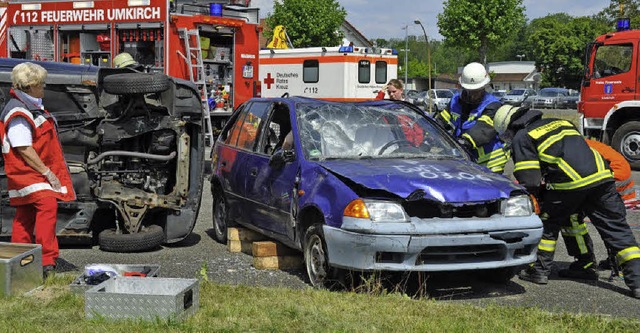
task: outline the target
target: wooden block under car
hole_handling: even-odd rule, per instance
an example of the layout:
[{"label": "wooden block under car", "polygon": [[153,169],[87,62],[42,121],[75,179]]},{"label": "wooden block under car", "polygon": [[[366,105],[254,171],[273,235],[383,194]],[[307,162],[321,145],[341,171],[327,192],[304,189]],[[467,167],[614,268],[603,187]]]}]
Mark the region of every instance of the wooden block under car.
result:
[{"label": "wooden block under car", "polygon": [[252,242],[250,241],[232,240],[228,240],[227,243],[229,252],[236,253],[240,252],[251,255],[252,253]]},{"label": "wooden block under car", "polygon": [[258,257],[253,256],[253,266],[257,269],[269,270],[286,269],[299,269],[303,267],[303,262],[302,255],[291,255],[287,256],[280,256]]},{"label": "wooden block under car", "polygon": [[249,242],[266,240],[267,237],[259,233],[249,229],[238,227],[229,227],[227,230],[227,239],[235,241],[249,241]]},{"label": "wooden block under car", "polygon": [[254,241],[252,247],[252,253],[254,257],[266,257],[275,256],[300,255],[300,252],[275,241]]}]

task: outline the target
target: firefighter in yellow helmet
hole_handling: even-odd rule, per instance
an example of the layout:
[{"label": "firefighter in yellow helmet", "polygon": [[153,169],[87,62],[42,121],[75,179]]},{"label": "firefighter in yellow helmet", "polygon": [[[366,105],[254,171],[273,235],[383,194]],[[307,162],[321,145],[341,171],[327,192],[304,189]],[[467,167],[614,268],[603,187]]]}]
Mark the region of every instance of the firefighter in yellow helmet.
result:
[{"label": "firefighter in yellow helmet", "polygon": [[498,137],[493,127],[493,116],[502,103],[493,95],[486,93],[485,88],[490,82],[490,78],[484,66],[476,61],[465,66],[460,77],[459,82],[463,89],[461,93],[454,95],[450,102],[448,107],[437,114],[434,118],[451,132],[463,146],[467,149],[478,164],[483,165],[495,172],[502,173],[508,158]]},{"label": "firefighter in yellow helmet", "polygon": [[130,68],[139,71],[143,70],[143,66],[138,63],[130,54],[126,52],[123,52],[114,57],[113,62],[113,66],[116,68]]},{"label": "firefighter in yellow helmet", "polygon": [[591,268],[594,264],[593,253],[585,242],[588,237],[586,225],[579,220],[578,214],[585,213],[599,232],[607,248],[614,251],[618,264],[622,266],[625,282],[630,289],[633,297],[640,298],[640,249],[626,221],[626,208],[617,191],[612,173],[602,156],[596,151],[588,146],[585,140],[572,123],[566,120],[550,118],[542,118],[542,111],[505,105],[496,112],[494,119],[494,127],[507,146],[511,148],[514,165],[514,176],[530,193],[542,199],[540,218],[543,223],[543,235],[538,247],[537,261],[519,274],[521,279],[539,284],[546,284],[551,271],[556,244],[560,231],[585,249],[577,256],[578,260],[570,265],[569,270],[578,271]]}]

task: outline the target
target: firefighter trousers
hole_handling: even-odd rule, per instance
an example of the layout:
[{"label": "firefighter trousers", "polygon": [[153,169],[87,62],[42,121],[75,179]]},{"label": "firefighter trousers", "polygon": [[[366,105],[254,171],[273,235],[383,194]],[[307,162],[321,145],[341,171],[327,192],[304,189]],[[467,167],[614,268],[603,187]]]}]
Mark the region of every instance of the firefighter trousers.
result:
[{"label": "firefighter trousers", "polygon": [[42,245],[42,265],[45,266],[51,265],[55,266],[59,253],[59,248],[55,230],[57,218],[57,199],[53,197],[45,197],[33,203],[16,207],[16,214],[13,221],[11,241],[15,243],[34,243],[34,233],[35,235],[35,243]]},{"label": "firefighter trousers", "polygon": [[543,234],[538,249],[538,257],[534,266],[540,274],[549,275],[550,273],[559,232],[563,230],[563,237],[570,236],[571,241],[567,244],[570,254],[581,260],[593,260],[593,253],[591,240],[584,224],[578,216],[582,211],[587,215],[605,243],[606,247],[616,253],[618,262],[622,266],[626,285],[633,289],[640,288],[640,249],[630,228],[626,221],[626,210],[623,202],[616,190],[614,182],[610,181],[587,189],[564,191],[546,191],[540,217],[543,222]]}]

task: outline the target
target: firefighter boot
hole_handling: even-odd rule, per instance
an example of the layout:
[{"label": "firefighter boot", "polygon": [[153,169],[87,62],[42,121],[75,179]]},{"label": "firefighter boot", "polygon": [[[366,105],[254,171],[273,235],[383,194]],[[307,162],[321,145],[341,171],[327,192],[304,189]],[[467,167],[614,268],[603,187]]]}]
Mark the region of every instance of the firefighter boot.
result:
[{"label": "firefighter boot", "polygon": [[535,265],[531,266],[530,266],[523,270],[519,273],[519,277],[520,279],[538,284],[547,284],[548,282],[548,276],[543,273],[539,270],[535,268]]},{"label": "firefighter boot", "polygon": [[548,277],[551,272],[551,266],[553,262],[554,251],[540,251],[539,249],[536,262],[532,264],[518,274],[520,279],[538,284],[548,284]]},{"label": "firefighter boot", "polygon": [[640,259],[632,259],[624,264],[622,268],[624,276],[625,284],[630,288],[632,297],[640,299]]},{"label": "firefighter boot", "polygon": [[558,271],[558,275],[564,278],[586,280],[598,280],[598,275],[594,267],[594,261],[587,261],[577,260],[570,264],[569,268],[560,270]]}]

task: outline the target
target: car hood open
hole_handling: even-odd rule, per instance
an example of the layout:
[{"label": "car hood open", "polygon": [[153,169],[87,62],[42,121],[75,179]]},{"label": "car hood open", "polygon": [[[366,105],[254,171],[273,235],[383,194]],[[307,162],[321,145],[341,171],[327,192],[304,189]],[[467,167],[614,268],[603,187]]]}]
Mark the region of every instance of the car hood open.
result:
[{"label": "car hood open", "polygon": [[404,198],[420,193],[422,198],[433,200],[439,202],[455,203],[488,201],[503,198],[508,198],[513,190],[523,189],[503,176],[491,172],[486,169],[467,161],[455,160],[436,160],[386,159],[372,159],[370,160],[331,160],[319,162],[324,168],[342,178],[346,178],[359,185],[374,190],[383,190]]}]

